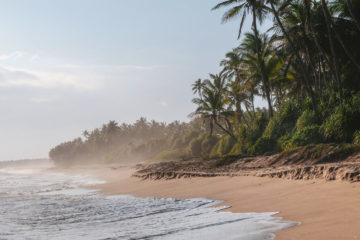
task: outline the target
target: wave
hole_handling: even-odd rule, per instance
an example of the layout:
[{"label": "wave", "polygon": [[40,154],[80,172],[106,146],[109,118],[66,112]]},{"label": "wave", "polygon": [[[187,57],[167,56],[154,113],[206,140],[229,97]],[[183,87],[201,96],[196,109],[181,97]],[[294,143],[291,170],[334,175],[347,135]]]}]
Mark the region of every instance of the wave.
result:
[{"label": "wave", "polygon": [[240,213],[220,212],[227,206],[213,207],[222,202],[202,198],[181,200],[177,199],[139,198],[128,195],[106,196],[94,190],[88,190],[82,187],[91,184],[96,184],[103,181],[82,175],[72,176],[61,174],[53,174],[37,172],[8,172],[0,172],[0,231],[0,239],[56,239],[144,239],[251,239],[269,239],[273,238],[272,232],[296,225],[298,223],[286,222],[281,219],[272,216],[277,213]]}]

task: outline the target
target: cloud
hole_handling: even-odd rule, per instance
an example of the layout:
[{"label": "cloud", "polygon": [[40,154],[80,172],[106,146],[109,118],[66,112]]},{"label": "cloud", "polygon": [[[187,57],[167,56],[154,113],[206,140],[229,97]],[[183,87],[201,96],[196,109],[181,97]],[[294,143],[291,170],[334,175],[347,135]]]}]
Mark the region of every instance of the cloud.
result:
[{"label": "cloud", "polygon": [[15,51],[9,54],[6,54],[0,55],[0,61],[3,61],[11,59],[17,59],[23,57],[25,54],[26,56],[26,53],[21,51]]},{"label": "cloud", "polygon": [[163,101],[159,104],[163,107],[168,107],[169,106],[167,102],[165,101]]},{"label": "cloud", "polygon": [[19,68],[9,67],[0,67],[0,87],[29,87],[46,88],[67,87],[71,87],[75,88],[79,90],[92,90],[96,88],[95,84],[91,82],[82,80],[82,77],[68,72],[59,72],[53,71],[49,72],[45,71],[39,71]]},{"label": "cloud", "polygon": [[32,54],[20,51],[11,52],[13,53],[0,55],[0,88],[12,87],[23,88],[57,88],[59,87],[70,88],[81,91],[91,91],[96,90],[107,84],[111,84],[111,81],[118,81],[122,79],[132,79],[135,75],[140,76],[141,73],[145,74],[149,71],[157,70],[163,66],[155,65],[147,65],[115,64],[111,65],[101,64],[74,64],[64,60],[44,57],[39,58],[39,54]]},{"label": "cloud", "polygon": [[56,98],[55,96],[51,96],[49,97],[36,97],[30,98],[30,101],[36,103],[46,103],[51,102],[57,99]]}]

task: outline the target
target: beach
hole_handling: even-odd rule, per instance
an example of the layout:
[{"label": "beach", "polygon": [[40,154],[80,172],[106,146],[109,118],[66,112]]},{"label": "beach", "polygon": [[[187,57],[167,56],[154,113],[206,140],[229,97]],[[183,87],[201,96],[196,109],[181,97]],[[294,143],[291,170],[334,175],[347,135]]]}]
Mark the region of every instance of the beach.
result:
[{"label": "beach", "polygon": [[250,176],[230,177],[185,178],[172,180],[143,180],[133,177],[134,169],[125,167],[121,168],[107,168],[67,169],[66,173],[83,173],[105,179],[108,183],[93,186],[106,194],[129,194],[140,197],[177,198],[205,198],[223,200],[223,204],[231,207],[227,211],[244,213],[249,212],[279,212],[279,216],[288,221],[300,222],[300,225],[275,233],[277,240],[302,239],[360,239],[360,228],[358,228],[360,217],[359,201],[360,197],[360,184],[341,181],[309,180],[289,180]]}]

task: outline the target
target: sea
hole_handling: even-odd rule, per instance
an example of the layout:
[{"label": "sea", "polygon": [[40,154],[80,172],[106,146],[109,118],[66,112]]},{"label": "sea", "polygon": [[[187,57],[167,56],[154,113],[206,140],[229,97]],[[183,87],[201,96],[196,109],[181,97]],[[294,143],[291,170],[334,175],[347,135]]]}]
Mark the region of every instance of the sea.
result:
[{"label": "sea", "polygon": [[145,198],[140,198],[129,195],[116,195],[108,196],[87,187],[103,183],[104,180],[84,175],[70,175],[46,171],[42,168],[5,166],[7,164],[0,166],[0,240],[61,240],[111,240],[120,239],[133,240],[137,239],[186,240],[190,239],[209,240],[254,240],[273,239],[276,231],[295,226],[298,223],[285,221],[275,216],[276,212],[258,213],[234,213],[221,211],[229,207],[224,206],[220,207],[216,206],[222,201],[203,198],[188,199],[160,198],[149,197]]}]

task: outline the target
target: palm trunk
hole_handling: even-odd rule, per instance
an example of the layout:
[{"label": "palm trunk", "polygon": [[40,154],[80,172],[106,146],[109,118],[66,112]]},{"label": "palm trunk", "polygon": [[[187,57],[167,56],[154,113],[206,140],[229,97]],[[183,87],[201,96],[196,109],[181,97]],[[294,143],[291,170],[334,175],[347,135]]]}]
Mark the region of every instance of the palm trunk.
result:
[{"label": "palm trunk", "polygon": [[[329,40],[329,44],[332,56],[332,60],[335,73],[336,80],[339,88],[340,94],[340,101],[342,101],[343,97],[343,93],[342,86],[339,74],[339,71],[337,57],[334,45],[334,42],[332,33],[331,28],[327,20],[326,20],[326,24],[328,35]],[[325,19],[328,19],[327,18],[327,14],[324,8],[322,8]]]},{"label": "palm trunk", "polygon": [[273,12],[275,18],[285,37],[289,43],[290,47],[295,55],[302,71],[303,72],[304,84],[306,90],[310,96],[315,113],[317,113],[317,106],[313,90],[309,84],[310,82],[310,76],[308,71],[305,66],[299,53],[296,49],[294,44],[290,37],[286,31],[281,21],[277,11],[274,6],[273,1],[270,1],[271,8]]},{"label": "palm trunk", "polygon": [[346,0],[346,2],[349,12],[351,16],[355,22],[355,23],[359,30],[360,32],[360,21],[357,17],[353,10],[353,6],[352,5],[351,0]]},{"label": "palm trunk", "polygon": [[274,116],[273,115],[273,110],[270,95],[269,90],[270,92],[269,82],[267,77],[265,73],[263,61],[262,63],[261,58],[261,52],[258,44],[258,40],[259,40],[257,28],[256,15],[255,9],[254,7],[252,12],[253,14],[253,27],[255,38],[255,46],[257,54],[257,59],[261,74],[262,80],[263,83],[266,89],[266,91],[265,92],[268,103],[270,117]]},{"label": "palm trunk", "polygon": [[214,135],[213,134],[213,130],[214,126],[213,127],[213,122],[214,121],[210,120],[210,136]]},{"label": "palm trunk", "polygon": [[322,6],[326,20],[327,25],[331,25],[335,34],[336,39],[338,40],[343,49],[345,53],[354,65],[360,70],[360,65],[357,61],[353,56],[346,46],[341,37],[337,31],[335,27],[335,25],[331,17],[329,10],[325,1],[326,0],[321,0]]},{"label": "palm trunk", "polygon": [[235,108],[236,106],[237,118],[239,125],[241,122],[241,120],[243,120],[245,124],[249,127],[249,125],[247,121],[241,108],[241,103],[238,101],[236,101]]},{"label": "palm trunk", "polygon": [[218,122],[215,116],[214,121],[214,123],[223,131],[235,140],[237,141],[237,139],[231,132],[226,129],[220,124]]}]

